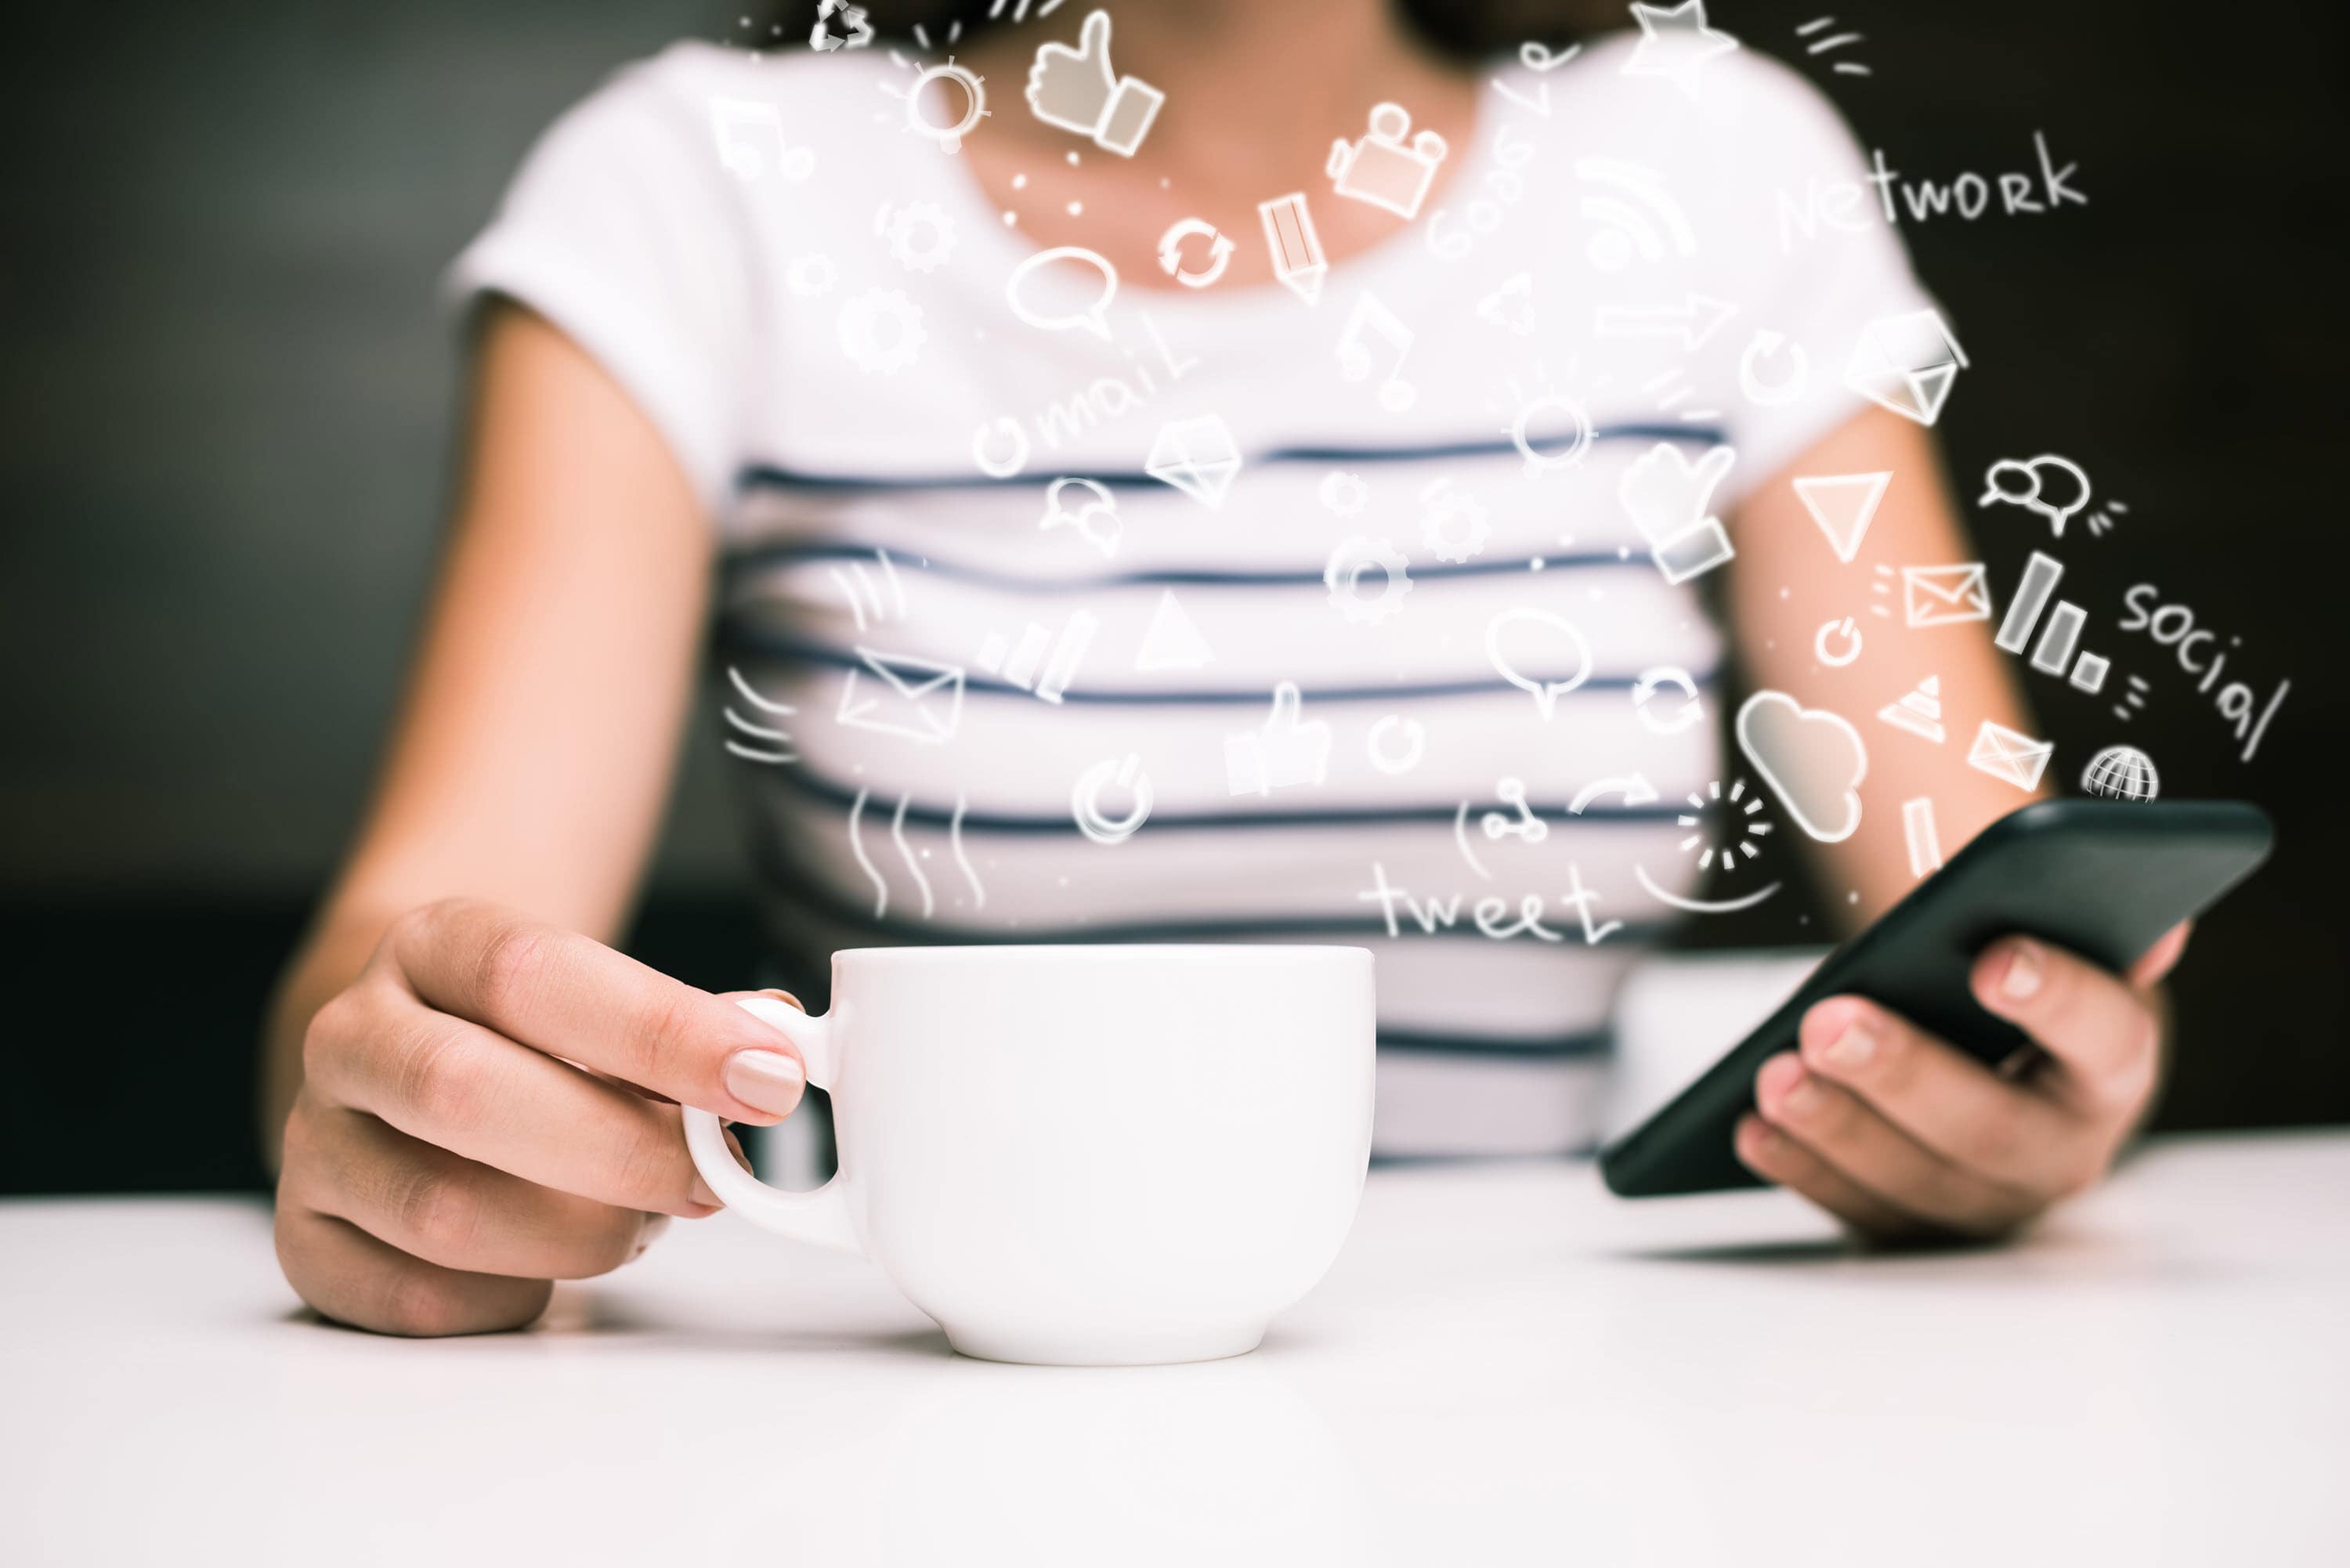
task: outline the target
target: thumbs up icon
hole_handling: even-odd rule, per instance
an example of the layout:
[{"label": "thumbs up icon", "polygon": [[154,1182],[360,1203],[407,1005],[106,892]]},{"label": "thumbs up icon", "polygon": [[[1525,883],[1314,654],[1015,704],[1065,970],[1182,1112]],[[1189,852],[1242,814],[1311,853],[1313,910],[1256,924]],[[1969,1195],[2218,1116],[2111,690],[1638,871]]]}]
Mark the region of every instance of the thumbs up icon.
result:
[{"label": "thumbs up icon", "polygon": [[1296,683],[1283,681],[1274,691],[1271,713],[1263,728],[1225,738],[1225,755],[1229,794],[1268,794],[1273,788],[1306,784],[1320,784],[1325,781],[1333,741],[1330,726],[1325,722],[1302,722],[1302,694]]},{"label": "thumbs up icon", "polygon": [[1719,519],[1709,513],[1711,495],[1733,465],[1735,452],[1726,445],[1712,446],[1693,467],[1677,446],[1661,441],[1627,469],[1618,484],[1618,499],[1651,547],[1652,556],[1669,583],[1677,585],[1733,559],[1735,550]]},{"label": "thumbs up icon", "polygon": [[1105,10],[1095,10],[1087,16],[1076,49],[1051,42],[1039,47],[1024,94],[1038,119],[1087,137],[1105,150],[1129,158],[1141,142],[1165,98],[1160,91],[1134,78],[1118,78],[1109,62],[1110,17]]}]

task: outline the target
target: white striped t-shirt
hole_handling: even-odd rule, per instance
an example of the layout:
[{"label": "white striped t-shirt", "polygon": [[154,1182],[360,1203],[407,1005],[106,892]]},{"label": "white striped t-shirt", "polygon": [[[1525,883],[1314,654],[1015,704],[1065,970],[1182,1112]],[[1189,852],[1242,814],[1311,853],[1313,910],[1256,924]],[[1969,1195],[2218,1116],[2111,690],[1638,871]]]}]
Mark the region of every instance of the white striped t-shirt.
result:
[{"label": "white striped t-shirt", "polygon": [[[1035,250],[951,156],[888,108],[912,67],[878,50],[755,59],[690,43],[624,71],[549,131],[453,275],[461,294],[505,293],[549,317],[608,366],[666,436],[724,533],[712,701],[723,708],[760,878],[792,982],[817,1000],[831,950],[883,941],[1360,941],[1377,952],[1381,1053],[1375,1147],[1385,1154],[1572,1150],[1593,1137],[1613,992],[1700,876],[1676,819],[1727,784],[1714,711],[1724,643],[1690,582],[1671,583],[1617,493],[1626,466],[1664,443],[1691,462],[1726,443],[1736,458],[1711,502],[1734,545],[1736,501],[1862,407],[1842,371],[1866,323],[1926,306],[1885,229],[1833,234],[1783,254],[1773,203],[1858,173],[1858,157],[1832,110],[1791,72],[1744,52],[1708,62],[1695,98],[1668,78],[1624,74],[1627,45],[1612,39],[1551,72],[1494,69],[1473,140],[1451,149],[1419,216],[1324,278],[1315,304],[1272,285],[1118,290],[1097,335],[1025,323],[1007,303],[1007,281]],[[721,161],[748,136],[766,136],[756,170]],[[1347,199],[1325,180],[1303,192],[1308,212]],[[1672,546],[1690,565],[1714,535]]]}]

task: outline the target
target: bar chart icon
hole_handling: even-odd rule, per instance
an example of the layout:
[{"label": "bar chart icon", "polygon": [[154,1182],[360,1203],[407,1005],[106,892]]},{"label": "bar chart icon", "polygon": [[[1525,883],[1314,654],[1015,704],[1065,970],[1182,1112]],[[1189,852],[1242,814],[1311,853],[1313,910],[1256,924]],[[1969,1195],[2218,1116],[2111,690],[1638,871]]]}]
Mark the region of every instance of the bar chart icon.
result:
[{"label": "bar chart icon", "polygon": [[2075,604],[2059,599],[2051,611],[2048,607],[2065,568],[2053,556],[2034,551],[1994,639],[1995,646],[2012,653],[2022,653],[2047,610],[2047,621],[2029,656],[2032,667],[2048,674],[2066,676],[2074,688],[2093,695],[2101,690],[2110,670],[2110,660],[2089,651],[2075,651],[2087,613]]},{"label": "bar chart icon", "polygon": [[1014,646],[1000,632],[985,636],[973,663],[983,671],[1048,702],[1059,704],[1098,625],[1097,618],[1085,610],[1075,611],[1057,637],[1043,624],[1029,622]]}]

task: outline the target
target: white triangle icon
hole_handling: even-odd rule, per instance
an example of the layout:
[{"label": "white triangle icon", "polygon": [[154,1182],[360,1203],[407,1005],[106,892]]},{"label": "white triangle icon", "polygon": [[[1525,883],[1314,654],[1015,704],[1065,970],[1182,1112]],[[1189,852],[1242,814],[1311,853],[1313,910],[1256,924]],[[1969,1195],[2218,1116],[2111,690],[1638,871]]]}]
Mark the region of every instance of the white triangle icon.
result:
[{"label": "white triangle icon", "polygon": [[1843,563],[1853,561],[1892,476],[1888,471],[1841,475],[1801,476],[1794,480],[1795,491]]},{"label": "white triangle icon", "polygon": [[1934,424],[1954,384],[1958,366],[1945,364],[1914,371],[1910,378],[1911,387],[1921,410],[1917,417],[1920,422],[1929,426]]},{"label": "white triangle icon", "polygon": [[1939,698],[1939,677],[1929,676],[1920,682],[1916,690],[1878,711],[1877,717],[1883,722],[1937,744],[1945,742],[1946,732],[1940,722],[1941,707]]},{"label": "white triangle icon", "polygon": [[1150,626],[1133,663],[1139,671],[1197,669],[1211,662],[1212,654],[1194,624],[1182,610],[1171,589],[1163,592]]}]

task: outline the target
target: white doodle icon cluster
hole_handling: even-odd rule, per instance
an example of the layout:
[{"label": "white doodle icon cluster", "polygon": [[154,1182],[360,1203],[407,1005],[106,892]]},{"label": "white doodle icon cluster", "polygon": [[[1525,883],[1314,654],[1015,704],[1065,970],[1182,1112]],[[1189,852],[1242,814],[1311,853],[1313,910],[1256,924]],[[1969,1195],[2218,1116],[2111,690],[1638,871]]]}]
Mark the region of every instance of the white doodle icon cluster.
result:
[{"label": "white doodle icon cluster", "polygon": [[[1753,242],[1661,148],[1575,142],[1554,132],[1582,49],[1529,42],[1490,84],[1502,114],[1457,146],[1409,105],[1363,92],[1315,176],[1295,168],[1223,205],[1156,178],[1153,129],[1186,107],[1128,70],[1107,9],[1070,10],[1026,60],[1020,96],[1056,164],[1154,184],[1149,231],[1117,245],[1076,225],[1007,253],[969,206],[937,189],[854,192],[855,219],[782,263],[783,300],[911,410],[977,351],[1068,360],[1067,394],[1040,411],[986,407],[969,437],[970,536],[1032,552],[1055,597],[1000,597],[993,561],[916,562],[917,552],[829,546],[806,619],[836,632],[816,676],[761,647],[722,660],[723,749],[783,784],[827,774],[827,804],[882,920],[967,916],[989,900],[963,834],[991,829],[988,794],[963,764],[982,744],[1050,762],[1054,827],[1133,866],[1202,812],[1263,826],[1290,811],[1450,816],[1464,882],[1449,889],[1374,857],[1354,916],[1388,930],[1597,945],[1660,909],[1709,917],[1757,908],[1782,890],[1783,824],[1819,845],[1852,841],[1866,811],[1898,812],[1912,876],[1939,868],[1955,803],[1912,792],[1920,763],[2018,802],[2070,780],[2095,798],[2147,802],[2162,787],[2155,757],[2101,732],[2059,772],[2056,740],[1981,694],[1981,659],[1997,658],[2067,733],[2066,704],[2125,724],[2178,684],[2249,763],[2286,701],[2290,680],[2250,678],[2262,651],[2147,582],[2114,599],[2102,567],[2131,545],[2130,509],[2095,484],[2070,433],[2004,431],[1971,500],[1986,542],[1983,560],[1909,559],[1936,477],[1848,458],[1770,481],[1769,411],[1868,404],[1923,429],[1939,424],[1973,363],[1940,310],[1902,307],[1832,328],[1790,301],[1733,298],[1721,262]],[[1766,484],[1813,565],[1792,658],[1810,670],[1733,701],[1699,654],[1633,646],[1625,603],[1692,605],[1764,556],[1740,505]],[[2046,213],[2085,202],[2036,130],[2037,174],[1905,176],[1877,153],[1867,178],[1775,193],[1780,248],[1947,213]],[[819,0],[806,47],[880,78],[882,126],[957,155],[993,116],[987,80],[916,26],[910,52],[848,0]],[[1258,308],[1311,336],[1264,337],[1363,441],[1242,440],[1188,347],[1184,317],[1253,290]],[[749,89],[705,104],[723,192],[749,210],[783,212],[838,176],[812,118]],[[1607,91],[1718,135],[1700,106],[1742,46],[1696,0],[1634,5]],[[1873,79],[1862,34],[1825,14],[1793,27],[1793,48],[1819,79]],[[1437,263],[1441,291],[1329,254],[1315,209],[1336,240],[1416,228],[1405,256]],[[1569,826],[1603,815],[1648,821],[1672,836],[1609,867]],[[1460,338],[1501,365],[1482,420],[1445,406]],[[1446,650],[1445,703],[1388,674],[1394,649],[1423,638]],[[1275,670],[1245,660],[1278,597],[1312,608]],[[1461,732],[1470,712],[1549,757],[1552,771],[1482,755]],[[1180,745],[1145,725],[1077,727],[1121,703],[1183,712]],[[916,613],[951,571],[983,584],[957,614]],[[1048,180],[1014,174],[1004,224],[1032,223]],[[1231,549],[1230,570],[1200,571],[1169,545],[1179,534]],[[1050,18],[1065,0],[994,0],[998,26]],[[1554,268],[1507,248],[1532,223],[1558,237]],[[1418,797],[1475,755],[1475,786]],[[1539,862],[1540,891],[1482,888]],[[869,749],[844,774],[831,766],[840,732]],[[1619,735],[1643,745],[1642,769],[1601,753]]]}]

